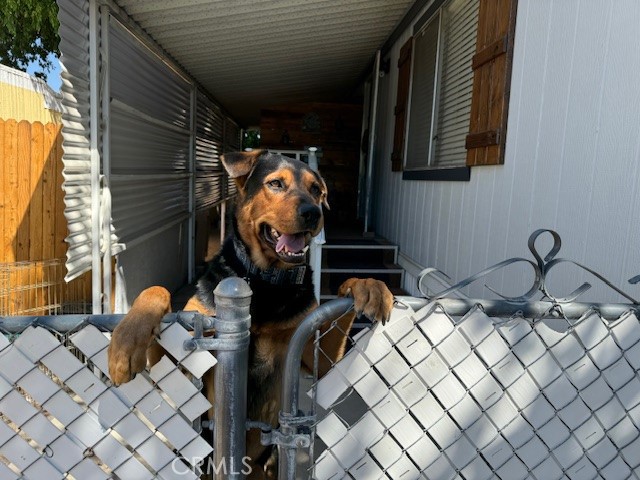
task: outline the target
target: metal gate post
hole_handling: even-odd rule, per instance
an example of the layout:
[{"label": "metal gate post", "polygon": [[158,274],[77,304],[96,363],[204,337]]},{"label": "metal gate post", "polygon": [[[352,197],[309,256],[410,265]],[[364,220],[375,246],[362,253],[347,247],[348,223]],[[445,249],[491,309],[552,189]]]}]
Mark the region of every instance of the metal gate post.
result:
[{"label": "metal gate post", "polygon": [[218,480],[240,480],[245,478],[246,466],[243,462],[246,452],[246,420],[247,398],[248,352],[250,337],[250,306],[252,291],[246,282],[239,278],[228,278],[220,282],[214,292],[216,311],[214,326],[216,333],[216,342],[220,347],[216,352],[217,363],[214,369],[215,400],[214,409],[214,459]]}]

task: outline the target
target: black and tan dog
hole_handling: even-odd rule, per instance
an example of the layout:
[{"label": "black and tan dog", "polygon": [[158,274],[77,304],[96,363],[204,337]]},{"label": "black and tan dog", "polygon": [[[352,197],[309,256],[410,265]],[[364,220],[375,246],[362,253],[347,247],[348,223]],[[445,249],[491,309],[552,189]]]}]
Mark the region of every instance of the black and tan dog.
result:
[{"label": "black and tan dog", "polygon": [[[239,191],[233,233],[208,265],[208,270],[198,283],[198,292],[186,305],[185,310],[195,310],[211,315],[215,312],[213,292],[217,284],[226,277],[235,276],[247,279],[253,292],[251,308],[251,343],[250,350],[247,418],[276,425],[280,406],[281,370],[289,341],[300,321],[317,305],[314,295],[311,270],[305,262],[309,241],[323,229],[322,206],[327,207],[327,189],[324,180],[303,162],[278,155],[258,151],[223,155],[223,163],[230,176],[235,179]],[[129,381],[149,363],[154,364],[162,354],[154,340],[161,319],[170,309],[170,294],[161,287],[151,287],[143,292],[135,301],[130,312],[114,331],[109,349],[109,371],[115,385]],[[338,291],[341,296],[350,295],[354,298],[354,312],[343,316],[338,322],[340,327],[332,329],[321,338],[320,374],[326,372],[344,353],[346,334],[351,327],[356,311],[376,321],[384,320],[389,316],[394,298],[386,286],[377,280],[352,278],[344,282]],[[268,452],[259,442],[259,431],[252,430],[247,436],[247,455],[254,463],[252,478],[260,478],[262,465]],[[303,360],[307,369],[313,365],[313,346],[311,342],[307,347]],[[213,381],[206,381],[206,389],[211,402],[213,394]]]}]

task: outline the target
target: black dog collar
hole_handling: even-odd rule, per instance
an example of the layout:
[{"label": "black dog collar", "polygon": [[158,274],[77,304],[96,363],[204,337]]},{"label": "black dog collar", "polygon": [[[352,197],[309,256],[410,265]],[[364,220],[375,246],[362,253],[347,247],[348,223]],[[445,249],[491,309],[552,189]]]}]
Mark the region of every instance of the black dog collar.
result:
[{"label": "black dog collar", "polygon": [[296,266],[289,269],[282,269],[271,267],[265,269],[261,269],[252,262],[243,243],[237,238],[233,238],[234,249],[237,257],[247,271],[247,276],[257,277],[264,281],[273,285],[286,285],[284,284],[300,285],[303,283],[307,266],[305,265]]}]

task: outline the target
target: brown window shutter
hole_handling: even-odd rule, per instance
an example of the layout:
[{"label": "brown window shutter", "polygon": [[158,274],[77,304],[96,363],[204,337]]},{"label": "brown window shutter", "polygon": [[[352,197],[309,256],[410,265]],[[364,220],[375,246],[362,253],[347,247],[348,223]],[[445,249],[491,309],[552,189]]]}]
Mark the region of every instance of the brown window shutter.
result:
[{"label": "brown window shutter", "polygon": [[473,90],[471,110],[470,133],[466,138],[467,158],[467,166],[503,164],[505,144],[513,51],[517,4],[517,0],[480,0],[476,53],[473,58],[472,65],[474,72]]},{"label": "brown window shutter", "polygon": [[406,117],[408,101],[411,71],[411,63],[413,36],[401,47],[398,63],[398,80],[396,104],[394,112],[395,114],[395,125],[393,150],[391,158],[392,162],[392,171],[402,171],[405,133]]}]

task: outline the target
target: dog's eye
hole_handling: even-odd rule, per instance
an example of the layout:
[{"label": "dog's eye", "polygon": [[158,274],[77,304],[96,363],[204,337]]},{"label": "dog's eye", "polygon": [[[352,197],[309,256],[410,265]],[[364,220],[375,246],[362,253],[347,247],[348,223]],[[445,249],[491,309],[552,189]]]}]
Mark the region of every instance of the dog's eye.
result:
[{"label": "dog's eye", "polygon": [[310,188],[310,193],[315,196],[320,196],[322,192],[320,187],[318,184],[314,183]]},{"label": "dog's eye", "polygon": [[268,182],[268,185],[273,189],[279,190],[284,188],[283,182],[282,181],[278,179],[275,179]]}]

